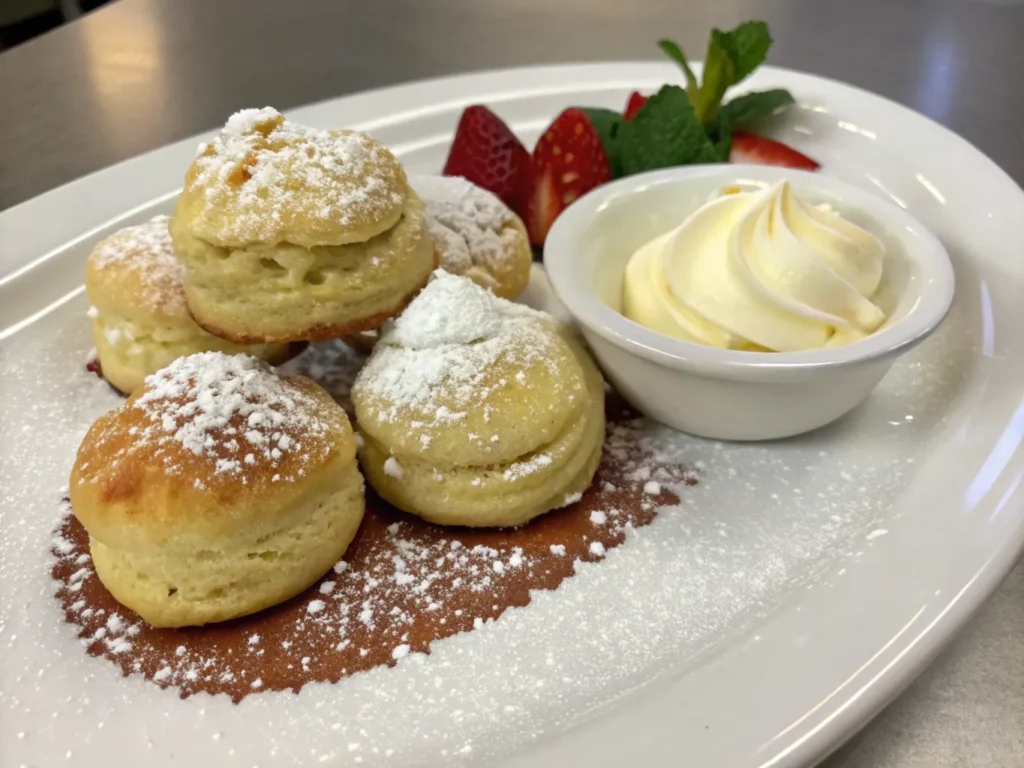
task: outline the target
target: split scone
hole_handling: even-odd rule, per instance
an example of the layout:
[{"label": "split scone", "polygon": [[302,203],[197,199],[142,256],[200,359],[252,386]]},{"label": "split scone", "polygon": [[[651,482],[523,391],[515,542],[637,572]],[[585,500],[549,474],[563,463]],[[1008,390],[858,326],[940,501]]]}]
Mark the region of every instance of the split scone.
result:
[{"label": "split scone", "polygon": [[245,353],[277,364],[289,358],[290,344],[238,345],[211,335],[198,326],[189,314],[181,284],[179,264],[174,255],[167,227],[168,217],[158,216],[148,222],[120,230],[99,242],[86,261],[86,289],[89,300],[94,340],[103,375],[115,387],[127,395],[141,387],[145,378],[180,357],[203,351],[220,351],[230,354]]},{"label": "split scone", "polygon": [[241,344],[329,339],[376,327],[399,312],[423,285],[436,264],[421,201],[409,188],[404,170],[389,149],[366,134],[344,130],[318,130],[291,123],[272,108],[237,112],[213,141],[203,145],[189,169],[170,226],[176,252],[184,267],[183,282],[189,308],[197,323],[215,335]]},{"label": "split scone", "polygon": [[604,437],[604,390],[600,373],[573,332],[543,313],[501,299],[467,279],[440,271],[398,319],[386,325],[369,361],[357,377],[352,393],[358,429],[364,441],[359,457],[367,479],[382,497],[401,509],[439,524],[474,526],[514,526],[569,503],[590,484],[600,458]]},{"label": "split scone", "polygon": [[346,414],[322,388],[304,377],[281,375],[256,358],[211,352],[181,358],[154,375],[131,398],[93,424],[79,448],[69,484],[72,510],[89,535],[91,554],[98,577],[114,597],[155,627],[174,627],[222,621],[256,612],[288,599],[310,586],[339,560],[353,538],[364,513],[364,487],[355,456],[355,439]]},{"label": "split scone", "polygon": [[430,176],[424,175],[410,178],[410,184],[424,203],[428,230],[432,238],[440,268],[452,274],[468,277],[501,298],[516,299],[529,284],[532,255],[527,232],[522,220],[496,196],[461,177]]}]

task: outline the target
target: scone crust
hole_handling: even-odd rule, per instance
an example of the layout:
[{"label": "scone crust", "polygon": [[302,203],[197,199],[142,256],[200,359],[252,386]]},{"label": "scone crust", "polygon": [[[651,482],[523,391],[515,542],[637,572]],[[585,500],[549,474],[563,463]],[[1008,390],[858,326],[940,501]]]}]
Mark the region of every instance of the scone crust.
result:
[{"label": "scone crust", "polygon": [[289,344],[265,344],[239,345],[212,335],[197,325],[189,313],[181,280],[180,264],[174,254],[166,216],[158,216],[146,222],[119,230],[98,243],[86,259],[86,291],[91,305],[90,316],[96,350],[106,380],[127,395],[141,387],[145,378],[180,357],[203,351],[220,351],[230,354],[249,354],[276,364],[289,358],[291,351]]},{"label": "scone crust", "polygon": [[234,536],[224,536],[192,548],[178,546],[139,551],[113,548],[90,536],[90,552],[100,580],[119,602],[135,611],[154,627],[176,627],[198,625],[228,620],[260,611],[295,596],[313,584],[341,558],[357,532],[365,507],[363,482],[356,463],[337,456],[311,484],[310,493],[293,504],[293,513],[282,527],[259,531],[241,531]]},{"label": "scone crust", "polygon": [[293,124],[272,108],[237,112],[214,139],[202,147],[188,170],[176,215],[185,221],[192,236],[218,247],[235,248],[259,243],[268,246],[287,242],[306,248],[363,242],[392,228],[401,216],[405,202],[406,176],[399,162],[385,146],[366,134],[347,130],[321,130]]},{"label": "scone crust", "polygon": [[521,219],[496,196],[460,177],[418,175],[410,177],[409,183],[424,201],[427,224],[438,256],[439,266],[450,273],[465,276],[502,298],[515,300],[529,284],[532,256],[527,231]]},{"label": "scone crust", "polygon": [[69,483],[72,511],[87,531],[96,574],[114,597],[155,627],[176,627],[221,621],[253,613],[302,592],[336,563],[354,537],[365,510],[363,483],[355,458],[355,440],[346,414],[323,389],[304,377],[279,375],[264,363],[250,357],[207,353],[182,359],[147,380],[145,387],[91,428],[79,450]]},{"label": "scone crust", "polygon": [[[355,459],[355,439],[346,414],[322,388],[304,377],[277,374],[266,364],[249,357],[207,353],[181,359],[154,376],[121,406],[96,420],[81,443],[69,482],[73,512],[91,536],[114,548],[144,550],[193,539],[198,542],[264,528],[272,530],[283,526],[289,509],[315,486],[323,469]],[[183,368],[200,369],[229,366],[235,379],[250,377],[258,384],[239,389],[240,400],[262,400],[255,408],[243,407],[226,413],[215,403],[207,414],[195,415],[194,402],[208,396],[209,388],[180,383],[196,380],[180,373]],[[203,427],[193,428],[198,418]]]},{"label": "scone crust", "polygon": [[92,250],[86,261],[86,290],[91,305],[101,314],[115,315],[137,324],[147,326],[157,325],[192,332],[196,330],[187,309],[185,294],[181,284],[180,266],[174,254],[168,228],[169,216],[158,216],[146,222],[119,230],[100,241]]},{"label": "scone crust", "polygon": [[181,211],[182,200],[169,226],[177,252],[185,268],[184,283],[189,310],[197,323],[213,334],[240,344],[305,340],[316,342],[374,328],[401,311],[428,280],[436,259],[423,214],[423,203],[409,190],[395,226],[362,242],[308,248],[288,241],[270,245],[255,243],[230,248],[218,246],[194,235]]},{"label": "scone crust", "polygon": [[604,394],[602,377],[577,337],[550,317],[497,298],[471,281],[439,271],[428,287],[395,322],[385,327],[369,361],[359,374],[351,394],[364,443],[359,458],[368,480],[381,496],[399,508],[439,524],[474,526],[514,526],[562,505],[589,485],[600,459],[604,436]]}]

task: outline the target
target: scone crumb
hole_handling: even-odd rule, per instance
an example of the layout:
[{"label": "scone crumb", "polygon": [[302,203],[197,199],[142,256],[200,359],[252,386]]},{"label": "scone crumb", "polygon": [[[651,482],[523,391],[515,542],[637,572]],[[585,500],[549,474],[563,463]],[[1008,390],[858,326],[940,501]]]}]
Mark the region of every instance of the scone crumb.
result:
[{"label": "scone crumb", "polygon": [[392,455],[384,462],[384,470],[386,474],[400,481],[404,478],[404,470],[399,462]]}]

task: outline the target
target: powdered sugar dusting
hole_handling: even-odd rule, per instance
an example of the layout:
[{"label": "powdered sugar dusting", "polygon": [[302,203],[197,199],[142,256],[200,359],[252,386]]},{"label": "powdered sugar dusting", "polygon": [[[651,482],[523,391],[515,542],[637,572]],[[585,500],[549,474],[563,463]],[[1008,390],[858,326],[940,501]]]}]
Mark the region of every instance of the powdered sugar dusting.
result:
[{"label": "powdered sugar dusting", "polygon": [[[269,467],[282,467],[274,481],[293,479],[304,472],[302,462],[283,464],[284,456],[298,454],[311,461],[320,458],[327,447],[318,439],[327,435],[332,426],[320,418],[321,408],[309,393],[275,373],[267,364],[249,356],[208,352],[177,359],[173,364],[147,378],[144,393],[125,406],[143,417],[128,429],[133,439],[116,452],[112,465],[83,469],[82,481],[98,482],[116,467],[119,458],[145,449],[158,459],[169,474],[182,474],[182,450],[207,461],[215,474],[245,477],[254,470],[265,471]],[[95,438],[100,446],[123,427],[117,422]]]},{"label": "powdered sugar dusting", "polygon": [[[826,600],[834,612],[835,583],[847,585],[869,568],[900,566],[908,532],[935,528],[967,538],[977,533],[978,515],[962,515],[958,506],[920,501],[970,484],[978,465],[964,460],[960,430],[994,445],[1006,420],[977,420],[977,381],[987,381],[986,406],[1012,414],[1019,405],[1019,386],[993,385],[997,359],[983,358],[975,305],[966,297],[932,339],[899,360],[865,406],[833,428],[770,446],[723,444],[690,438],[643,420],[621,439],[653,445],[673,459],[705,467],[682,505],[661,512],[652,525],[638,530],[600,562],[575,563],[577,574],[554,591],[534,594],[527,608],[507,610],[497,621],[481,620],[480,628],[433,644],[429,656],[412,652],[395,667],[380,666],[331,685],[307,685],[300,694],[274,692],[262,672],[260,692],[239,709],[225,696],[198,696],[182,702],[136,673],[124,679],[112,660],[141,652],[140,637],[121,632],[113,638],[133,647],[109,659],[88,657],[81,648],[106,622],[78,596],[66,605],[81,617],[65,625],[55,611],[47,541],[77,445],[92,421],[123,400],[81,365],[91,344],[82,299],[74,299],[5,341],[0,371],[7,382],[31,382],[30,386],[10,386],[0,401],[0,420],[11,440],[0,441],[0,527],[4,532],[0,562],[0,645],[6,684],[0,695],[0,720],[9,733],[26,733],[3,744],[13,764],[103,763],[116,754],[138,762],[166,760],[186,743],[202,764],[279,766],[363,758],[363,765],[392,766],[453,762],[468,745],[475,760],[487,761],[563,731],[622,694],[678,673],[681,662],[701,667],[706,651],[732,653],[738,639],[784,605],[803,607]],[[317,344],[296,362],[295,369],[314,369],[340,400],[356,369],[342,344]],[[197,658],[176,673],[177,642],[148,671],[172,668],[167,685],[193,684],[214,669],[241,679],[249,634],[233,657]],[[1013,300],[1013,282],[989,282],[996,306]],[[87,590],[97,576],[72,550],[69,575],[84,567],[91,571],[78,581]],[[1012,354],[1013,334],[996,335],[994,355]],[[300,652],[290,663],[317,670],[317,658]],[[387,659],[401,642],[399,634],[381,648]],[[342,561],[329,579],[339,581],[349,565]],[[251,653],[269,652],[267,634]],[[866,535],[880,528],[890,533],[868,541]],[[107,655],[104,637],[90,646]],[[935,463],[951,470],[937,480]]]},{"label": "powdered sugar dusting", "polygon": [[465,274],[474,264],[489,270],[500,266],[501,261],[512,257],[521,246],[522,232],[513,226],[516,216],[497,196],[460,177],[428,176],[410,177],[410,184],[424,202],[429,232],[439,246],[440,266],[453,274]]},{"label": "powdered sugar dusting", "polygon": [[[401,514],[370,493],[360,534],[341,561],[309,591],[279,608],[216,627],[183,631],[152,629],[124,612],[103,588],[81,554],[88,545],[85,530],[70,516],[66,499],[50,548],[58,560],[53,570],[66,617],[77,629],[91,654],[104,656],[130,675],[141,675],[160,685],[178,687],[184,695],[200,692],[227,693],[236,700],[258,693],[300,688],[311,681],[331,680],[431,652],[434,643],[455,633],[483,629],[512,606],[528,604],[534,591],[554,589],[583,562],[596,562],[654,519],[656,512],[634,477],[640,467],[679,488],[695,481],[684,466],[659,464],[652,446],[638,443],[634,424],[613,424],[607,436],[610,458],[598,471],[605,480],[583,495],[580,506],[538,518],[519,530],[468,530],[441,527]],[[658,506],[676,503],[678,496],[668,492],[655,501]]]},{"label": "powdered sugar dusting", "polygon": [[482,406],[488,394],[482,378],[487,367],[502,357],[513,360],[520,369],[537,364],[549,364],[555,339],[548,324],[551,319],[544,314],[499,298],[467,279],[438,270],[430,283],[396,320],[386,326],[370,360],[360,373],[353,387],[392,404],[392,412],[383,418],[394,418],[399,409],[414,408],[420,411],[432,411],[436,421],[457,419],[463,409]]},{"label": "powdered sugar dusting", "polygon": [[89,262],[94,269],[103,270],[115,264],[137,273],[142,289],[141,301],[170,313],[179,313],[185,311],[184,293],[181,287],[180,266],[174,252],[167,226],[170,217],[160,215],[142,224],[125,228],[100,242],[89,256]]},{"label": "powdered sugar dusting", "polygon": [[216,217],[218,237],[225,242],[261,242],[275,244],[303,232],[326,245],[344,227],[390,218],[395,220],[405,200],[404,180],[400,166],[385,147],[361,132],[319,130],[290,122],[271,107],[243,110],[231,116],[217,138],[205,145],[195,161],[186,190],[198,187],[206,200],[200,217]]}]

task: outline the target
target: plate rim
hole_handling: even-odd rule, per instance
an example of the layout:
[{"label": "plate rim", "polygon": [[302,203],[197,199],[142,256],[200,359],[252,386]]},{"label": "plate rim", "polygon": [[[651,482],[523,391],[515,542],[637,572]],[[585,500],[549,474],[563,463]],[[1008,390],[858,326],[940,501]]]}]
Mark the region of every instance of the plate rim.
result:
[{"label": "plate rim", "polygon": [[[779,749],[761,765],[793,765],[822,759],[861,727],[896,696],[934,659],[1000,584],[1024,552],[1024,516],[1012,531],[979,563],[972,577],[937,610],[937,615],[921,631],[900,640],[893,659],[827,719],[828,728],[819,727],[791,739],[785,749]],[[593,62],[489,70],[410,82],[324,100],[285,111],[290,115],[329,107],[338,108],[339,103],[404,98],[427,85],[466,92],[453,100],[465,104],[480,96],[492,79],[557,77],[554,81],[575,84],[578,77],[594,83],[600,75],[601,91],[610,87],[636,88],[639,83],[664,81],[663,72],[674,72],[669,65],[646,62]],[[146,163],[158,163],[193,146],[208,131],[88,174],[0,212],[0,241],[7,242],[18,219],[38,217],[40,209],[60,208],[68,197],[78,198],[92,186],[104,186],[113,179],[143,170]],[[784,68],[764,67],[759,73],[759,80],[796,78],[812,80],[827,89],[842,89],[859,97],[875,100],[911,119],[926,122],[946,140],[952,140],[973,153],[972,161],[981,162],[1015,193],[1024,212],[1024,193],[1013,178],[970,142],[935,121],[895,101],[841,81]],[[508,765],[521,764],[518,756],[528,756],[556,741],[579,737],[581,728],[596,721],[592,718],[564,731],[543,739],[505,761]],[[0,287],[23,273],[31,265],[0,256]],[[105,217],[98,206],[96,230],[129,215],[132,209]],[[620,76],[610,83],[599,72],[648,72],[644,77]],[[67,247],[68,240],[39,257],[32,265],[59,254]],[[134,210],[147,209],[159,195],[148,195]],[[1012,500],[1020,508],[1024,489],[1014,492]],[[569,88],[561,87],[551,91],[566,94]],[[83,236],[79,228],[74,239]]]}]

